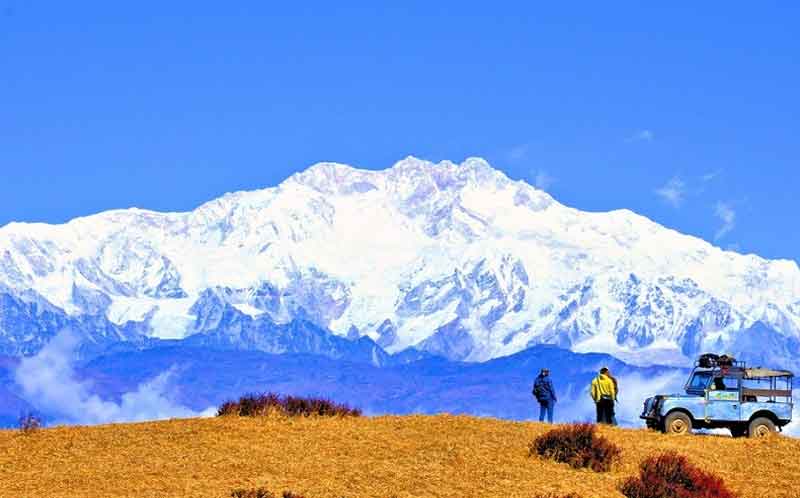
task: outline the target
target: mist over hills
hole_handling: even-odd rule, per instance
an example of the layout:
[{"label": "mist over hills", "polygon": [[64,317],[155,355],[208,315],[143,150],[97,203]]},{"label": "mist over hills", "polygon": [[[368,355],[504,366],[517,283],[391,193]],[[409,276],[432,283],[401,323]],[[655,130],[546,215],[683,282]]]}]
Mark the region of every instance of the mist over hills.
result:
[{"label": "mist over hills", "polygon": [[[14,383],[16,364],[6,363],[0,370],[0,426],[14,426],[21,411],[32,410],[43,414],[50,423],[84,424],[205,415],[213,414],[222,402],[247,393],[273,392],[326,397],[361,408],[369,415],[423,413],[428,414],[443,413],[466,414],[525,420],[539,416],[531,392],[532,382],[541,367],[550,367],[560,397],[555,416],[560,421],[591,420],[594,408],[588,393],[588,384],[601,366],[609,366],[619,378],[624,390],[620,395],[619,420],[624,425],[637,425],[642,396],[647,389],[675,390],[682,386],[686,371],[667,367],[637,367],[628,365],[605,354],[578,354],[550,345],[540,345],[510,356],[479,363],[454,362],[438,357],[425,358],[411,363],[382,366],[304,354],[270,354],[257,351],[236,351],[186,346],[181,344],[105,355],[66,371],[57,372],[62,378],[56,383],[41,369],[23,368],[24,384],[36,386],[36,396],[25,402],[25,390]],[[69,351],[60,351],[59,356],[67,356]]]}]

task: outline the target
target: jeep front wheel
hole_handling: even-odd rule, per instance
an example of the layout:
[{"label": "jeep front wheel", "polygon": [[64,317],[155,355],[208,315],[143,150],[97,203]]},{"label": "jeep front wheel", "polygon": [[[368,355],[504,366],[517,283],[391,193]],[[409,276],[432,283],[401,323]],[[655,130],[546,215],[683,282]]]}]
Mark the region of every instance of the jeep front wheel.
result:
[{"label": "jeep front wheel", "polygon": [[763,417],[759,417],[752,420],[749,425],[749,437],[762,437],[766,436],[775,431],[775,424],[769,418]]},{"label": "jeep front wheel", "polygon": [[690,417],[684,413],[680,412],[672,412],[664,419],[664,433],[683,435],[692,433],[692,423]]}]

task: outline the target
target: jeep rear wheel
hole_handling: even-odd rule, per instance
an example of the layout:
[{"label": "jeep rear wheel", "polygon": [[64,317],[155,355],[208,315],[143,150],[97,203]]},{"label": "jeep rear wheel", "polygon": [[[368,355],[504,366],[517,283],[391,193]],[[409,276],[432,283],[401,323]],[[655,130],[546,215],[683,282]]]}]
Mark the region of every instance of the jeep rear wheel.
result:
[{"label": "jeep rear wheel", "polygon": [[692,430],[692,423],[690,417],[684,413],[680,412],[671,412],[666,417],[664,421],[664,431],[665,433],[681,435],[691,434]]},{"label": "jeep rear wheel", "polygon": [[768,435],[776,430],[775,425],[769,418],[763,417],[759,417],[752,420],[749,425],[749,436],[752,438],[763,437]]}]

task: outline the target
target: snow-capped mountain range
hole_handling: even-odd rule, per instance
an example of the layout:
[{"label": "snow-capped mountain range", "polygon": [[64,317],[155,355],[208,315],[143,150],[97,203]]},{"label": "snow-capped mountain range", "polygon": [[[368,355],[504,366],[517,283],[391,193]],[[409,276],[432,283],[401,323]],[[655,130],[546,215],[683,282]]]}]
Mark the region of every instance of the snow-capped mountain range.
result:
[{"label": "snow-capped mountain range", "polygon": [[382,171],[362,170],[336,163],[319,163],[272,188],[227,194],[186,213],[161,213],[139,209],[109,211],[59,225],[12,223],[0,229],[0,354],[19,355],[35,353],[59,328],[72,327],[99,350],[122,344],[145,345],[154,339],[177,339],[272,352],[295,351],[297,341],[330,344],[369,338],[379,345],[370,354],[383,355],[412,348],[458,360],[481,361],[514,353],[538,343],[551,343],[580,352],[606,352],[633,363],[684,363],[700,351],[725,351],[757,361],[800,366],[800,270],[795,262],[737,254],[661,226],[630,211],[585,212],[562,205],[545,192],[510,178],[481,159],[433,163],[409,157]]}]

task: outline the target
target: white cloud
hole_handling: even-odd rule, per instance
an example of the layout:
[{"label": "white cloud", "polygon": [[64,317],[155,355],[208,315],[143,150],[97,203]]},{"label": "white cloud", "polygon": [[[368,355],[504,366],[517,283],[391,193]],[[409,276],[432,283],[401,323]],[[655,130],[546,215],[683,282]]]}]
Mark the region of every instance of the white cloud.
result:
[{"label": "white cloud", "polygon": [[642,129],[644,130],[639,130],[632,134],[626,141],[631,142],[635,142],[639,141],[650,142],[654,140],[654,134],[651,130],[647,129]]},{"label": "white cloud", "polygon": [[708,182],[714,179],[722,173],[722,169],[718,169],[713,171],[712,171],[701,176],[702,181],[707,182]]},{"label": "white cloud", "polygon": [[793,399],[794,403],[793,410],[792,422],[784,428],[784,433],[790,436],[795,437],[800,437],[800,389],[794,389],[793,392]]},{"label": "white cloud", "polygon": [[646,398],[658,394],[667,394],[683,392],[687,374],[679,369],[656,377],[645,376],[635,373],[618,377],[619,390],[618,401],[616,408],[618,421],[638,421],[643,408],[643,403]]},{"label": "white cloud", "polygon": [[[616,416],[620,425],[630,427],[643,427],[644,423],[639,419],[645,398],[659,394],[666,394],[682,392],[686,377],[686,372],[676,369],[654,377],[637,373],[633,373],[617,376],[619,388],[618,402],[615,407]],[[589,386],[577,386],[570,384],[559,396],[559,402],[556,406],[556,416],[559,422],[594,422],[596,418],[595,406],[589,395]]]},{"label": "white cloud", "polygon": [[542,170],[532,172],[533,179],[533,183],[535,187],[541,190],[547,190],[557,181],[555,177],[551,176],[546,170]]},{"label": "white cloud", "polygon": [[104,423],[204,416],[213,414],[212,407],[200,413],[175,403],[166,395],[172,370],[164,372],[152,379],[139,385],[135,391],[124,393],[119,402],[105,400],[90,391],[90,384],[76,380],[72,360],[79,341],[70,331],[66,330],[55,336],[37,355],[23,359],[15,372],[15,380],[22,389],[25,399],[37,409],[56,418],[56,423],[99,424]]},{"label": "white cloud", "polygon": [[663,186],[655,190],[655,193],[674,207],[679,207],[683,203],[686,192],[686,186],[683,180],[676,176],[671,179]]},{"label": "white cloud", "polygon": [[732,230],[735,226],[736,212],[729,204],[718,201],[715,206],[715,216],[722,221],[722,225],[716,232],[714,236],[715,240],[719,240]]}]

